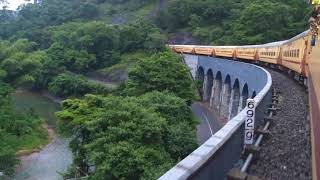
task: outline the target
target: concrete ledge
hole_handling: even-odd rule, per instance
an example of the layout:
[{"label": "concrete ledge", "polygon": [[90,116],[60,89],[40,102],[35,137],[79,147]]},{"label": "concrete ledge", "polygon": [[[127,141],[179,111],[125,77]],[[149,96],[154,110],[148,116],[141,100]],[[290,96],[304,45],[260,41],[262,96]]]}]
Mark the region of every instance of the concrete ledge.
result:
[{"label": "concrete ledge", "polygon": [[[203,167],[215,154],[230,138],[243,124],[245,120],[246,114],[246,109],[244,109],[235,117],[231,120],[220,130],[216,133],[208,140],[201,146],[184,159],[162,176],[158,180],[182,180],[187,179],[191,177]],[[246,64],[249,66],[254,66],[259,69],[265,73],[267,77],[267,81],[263,89],[258,93],[254,99],[257,107],[271,89],[272,83],[272,79],[270,73],[261,67],[250,64]]]}]

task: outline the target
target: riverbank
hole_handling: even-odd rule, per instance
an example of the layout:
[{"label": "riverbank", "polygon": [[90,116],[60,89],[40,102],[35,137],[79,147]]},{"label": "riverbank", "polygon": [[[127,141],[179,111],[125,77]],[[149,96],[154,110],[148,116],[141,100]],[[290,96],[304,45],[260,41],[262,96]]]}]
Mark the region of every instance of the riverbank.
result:
[{"label": "riverbank", "polygon": [[55,132],[54,129],[49,127],[47,123],[44,123],[42,126],[42,128],[47,130],[48,134],[47,141],[49,141],[45,144],[43,144],[38,147],[36,147],[32,149],[25,149],[19,150],[17,153],[16,151],[16,156],[20,158],[20,157],[24,156],[28,156],[34,153],[40,152],[41,150],[51,143],[52,143],[55,136]]},{"label": "riverbank", "polygon": [[60,104],[62,100],[54,97],[50,97],[44,92],[35,92],[19,89],[13,94],[13,98],[17,111],[24,112],[30,111],[30,109],[41,118],[46,120],[46,122],[42,124],[41,128],[47,131],[43,130],[47,136],[47,141],[41,146],[35,149],[29,150],[19,151],[18,155],[20,160],[20,164],[16,167],[16,171],[14,179],[19,180],[23,180],[46,179],[55,180],[62,179],[58,172],[65,172],[68,168],[72,161],[72,154],[69,148],[69,139],[60,136],[59,134],[55,133],[57,121],[57,119],[54,113],[60,110]]}]

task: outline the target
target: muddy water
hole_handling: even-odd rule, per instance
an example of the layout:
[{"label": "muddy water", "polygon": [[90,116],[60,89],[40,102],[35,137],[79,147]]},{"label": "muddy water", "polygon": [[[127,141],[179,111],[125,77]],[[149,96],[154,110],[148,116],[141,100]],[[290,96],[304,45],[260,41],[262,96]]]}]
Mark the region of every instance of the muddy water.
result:
[{"label": "muddy water", "polygon": [[[52,142],[48,145],[43,148],[40,152],[31,154],[31,155],[20,157],[21,162],[16,171],[15,179],[20,180],[58,180],[63,178],[59,173],[66,171],[68,167],[72,162],[72,154],[68,146],[69,140],[58,135],[60,134],[55,134]],[[30,107],[34,111],[40,116],[48,122],[49,128],[55,129],[57,120],[54,113],[59,110],[59,105],[51,100],[45,97],[40,94],[24,90],[18,90],[13,94],[13,99],[17,110],[22,111],[30,111]]]}]

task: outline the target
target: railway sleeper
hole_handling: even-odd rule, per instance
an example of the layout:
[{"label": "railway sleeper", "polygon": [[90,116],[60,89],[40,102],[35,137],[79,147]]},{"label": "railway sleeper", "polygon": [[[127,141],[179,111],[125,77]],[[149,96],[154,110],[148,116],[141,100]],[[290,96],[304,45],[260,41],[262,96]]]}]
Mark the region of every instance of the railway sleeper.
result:
[{"label": "railway sleeper", "polygon": [[264,118],[264,124],[268,123],[269,122],[271,126],[274,122],[274,118],[267,116]]},{"label": "railway sleeper", "polygon": [[230,170],[227,175],[227,180],[260,180],[262,179],[257,176],[251,175],[250,175],[244,172],[243,172],[238,168],[234,168]]},{"label": "railway sleeper", "polygon": [[270,106],[267,106],[271,108],[271,107],[275,107],[279,104],[275,102],[272,103],[268,105]]},{"label": "railway sleeper", "polygon": [[271,134],[271,131],[262,129],[256,129],[255,132],[257,135],[263,135],[265,139],[266,138],[269,138]]},{"label": "railway sleeper", "polygon": [[248,175],[246,180],[263,180],[257,176],[253,175]]},{"label": "railway sleeper", "polygon": [[253,156],[253,160],[257,160],[258,159],[261,148],[262,147],[258,147],[253,145],[246,145],[242,153],[241,157],[243,157],[240,159],[244,159],[250,155],[248,154],[252,154]]},{"label": "railway sleeper", "polygon": [[247,180],[248,174],[246,172],[242,172],[241,169],[237,168],[234,168],[230,170],[227,174],[227,180]]},{"label": "railway sleeper", "polygon": [[268,108],[268,113],[272,112],[274,116],[275,114],[276,116],[277,110],[279,110],[279,108],[271,107],[273,108]]}]

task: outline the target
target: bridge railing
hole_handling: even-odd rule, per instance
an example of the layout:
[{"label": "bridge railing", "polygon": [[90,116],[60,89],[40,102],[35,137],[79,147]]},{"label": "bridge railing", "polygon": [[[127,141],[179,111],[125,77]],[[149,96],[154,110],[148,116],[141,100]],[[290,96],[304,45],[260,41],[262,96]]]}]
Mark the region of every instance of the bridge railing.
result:
[{"label": "bridge railing", "polygon": [[[191,179],[212,180],[216,179],[218,180],[225,179],[226,173],[237,164],[244,146],[244,123],[246,116],[247,107],[232,119],[220,130],[216,133],[202,145],[166,173],[158,179],[160,180]],[[258,93],[254,99],[256,104],[256,126],[262,125],[262,120],[265,115],[266,107],[271,101],[271,91],[272,79],[270,73],[259,67],[255,66],[265,73],[267,80],[263,89]],[[247,66],[254,66],[249,64]]]}]

